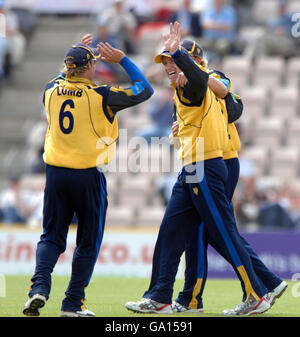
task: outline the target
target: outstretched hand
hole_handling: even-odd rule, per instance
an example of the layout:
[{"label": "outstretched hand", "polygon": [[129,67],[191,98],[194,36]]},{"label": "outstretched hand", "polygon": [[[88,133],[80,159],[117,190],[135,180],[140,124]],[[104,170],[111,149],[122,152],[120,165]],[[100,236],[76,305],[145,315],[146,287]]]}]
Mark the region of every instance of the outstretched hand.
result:
[{"label": "outstretched hand", "polygon": [[87,34],[83,36],[81,40],[81,43],[86,44],[84,45],[90,46],[93,40],[93,38],[91,34]]},{"label": "outstretched hand", "polygon": [[172,54],[175,53],[179,46],[180,41],[181,37],[181,28],[179,22],[176,21],[174,24],[170,23],[170,31],[169,35],[167,34],[163,34],[165,48]]},{"label": "outstretched hand", "polygon": [[120,63],[123,58],[125,57],[125,53],[122,51],[118,49],[113,47],[107,42],[105,42],[105,45],[102,41],[100,44],[98,44],[97,48],[101,55],[101,59],[104,61],[111,63]]}]

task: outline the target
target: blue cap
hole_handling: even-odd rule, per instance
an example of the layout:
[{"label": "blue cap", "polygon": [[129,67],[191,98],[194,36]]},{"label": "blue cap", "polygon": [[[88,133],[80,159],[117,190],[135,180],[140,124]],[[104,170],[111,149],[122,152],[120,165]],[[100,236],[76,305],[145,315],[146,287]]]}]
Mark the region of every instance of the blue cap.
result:
[{"label": "blue cap", "polygon": [[67,68],[73,69],[86,65],[89,61],[98,59],[101,56],[99,52],[96,48],[91,48],[88,46],[84,44],[80,43],[81,44],[74,45],[68,50],[65,56],[64,60],[65,64],[66,62]]},{"label": "blue cap", "polygon": [[197,42],[190,40],[185,40],[179,45],[185,49],[186,49],[188,53],[193,55],[195,56],[199,56],[203,57],[203,51],[199,44]]}]

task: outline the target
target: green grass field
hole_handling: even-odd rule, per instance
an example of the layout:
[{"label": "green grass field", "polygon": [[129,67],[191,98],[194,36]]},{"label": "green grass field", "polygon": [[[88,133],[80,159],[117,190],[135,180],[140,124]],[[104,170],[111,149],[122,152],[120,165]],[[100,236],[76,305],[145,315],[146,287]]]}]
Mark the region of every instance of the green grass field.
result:
[{"label": "green grass field", "polygon": [[[94,276],[92,279],[89,286],[86,290],[87,305],[89,310],[95,312],[96,316],[109,317],[129,317],[146,316],[141,314],[136,314],[126,310],[124,306],[125,302],[139,300],[149,283],[149,279],[127,278],[107,278]],[[204,305],[205,313],[199,315],[205,317],[213,317],[222,316],[222,309],[231,308],[240,303],[241,299],[241,291],[239,281],[235,280],[220,280],[208,279],[204,295]],[[27,294],[30,284],[30,276],[6,276],[6,297],[0,299],[0,317],[14,317],[23,316],[22,311],[23,306],[28,298]],[[296,316],[300,317],[300,297],[296,298],[292,296],[292,287],[296,284],[293,282],[289,282],[289,286],[285,293],[267,313],[254,317],[277,317]],[[68,277],[54,276],[52,280],[52,288],[50,297],[42,311],[41,316],[46,317],[58,317],[60,312],[60,307],[69,279]],[[177,279],[174,290],[174,298],[182,287],[183,281]],[[175,314],[171,316],[187,317],[187,315],[179,314]]]}]

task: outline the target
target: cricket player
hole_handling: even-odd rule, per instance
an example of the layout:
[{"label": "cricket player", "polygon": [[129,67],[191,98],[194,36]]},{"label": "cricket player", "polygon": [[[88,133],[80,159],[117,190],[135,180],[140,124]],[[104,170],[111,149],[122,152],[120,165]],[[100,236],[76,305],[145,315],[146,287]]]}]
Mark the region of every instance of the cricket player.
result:
[{"label": "cricket player", "polygon": [[[210,238],[204,226],[201,222],[198,233],[191,242],[187,245],[185,250],[186,256],[185,282],[183,291],[179,293],[178,297],[172,304],[173,312],[190,313],[197,313],[204,312],[202,297],[207,276],[207,250],[208,242],[214,244],[213,238]],[[231,92],[231,82],[222,72],[211,70],[208,74],[220,80],[227,88],[226,92],[214,90],[217,96],[224,112],[225,121],[231,121],[228,124],[228,146],[223,155],[228,171],[228,178],[225,185],[225,190],[228,200],[231,201],[239,178],[239,168],[238,151],[240,148],[240,141],[238,133],[233,122],[241,115],[243,107],[239,97]],[[275,303],[276,299],[281,296],[287,287],[287,283],[275,275],[266,267],[246,240],[242,236],[241,239],[250,255],[256,275],[261,279],[268,291],[265,297],[270,303],[271,306]],[[193,59],[199,64],[203,63],[203,53],[200,46],[193,41],[185,40],[181,45],[188,51]],[[238,315],[240,306],[236,306],[233,310],[223,310],[223,315]],[[178,133],[178,121],[173,123],[172,132],[172,137],[177,137]],[[186,78],[181,77],[179,85],[183,87],[187,82]],[[243,302],[246,298],[246,293],[242,282],[243,292]],[[200,289],[197,285],[201,284]]]},{"label": "cricket player", "polygon": [[[153,257],[153,265],[152,274],[158,275],[154,286],[144,294],[144,299],[138,302],[128,302],[124,305],[129,310],[146,313],[174,313],[171,306],[172,300],[173,286],[181,255],[185,247],[184,242],[191,242],[196,226],[203,222],[209,234],[217,244],[217,251],[229,261],[244,285],[246,293],[246,299],[241,308],[241,314],[246,315],[264,312],[270,308],[270,303],[263,297],[267,290],[254,271],[252,261],[237,232],[233,210],[226,195],[225,189],[228,173],[227,167],[223,160],[223,151],[228,147],[228,139],[227,128],[221,107],[215,94],[208,86],[209,75],[206,69],[192,60],[187,51],[180,47],[180,26],[178,22],[170,25],[170,35],[164,35],[165,45],[165,50],[154,59],[158,63],[162,63],[175,91],[174,98],[179,129],[178,135],[180,139],[183,167],[174,186],[173,191],[160,227]],[[183,89],[175,86],[178,75],[182,71],[189,81]],[[200,152],[198,147],[199,139],[204,139],[204,149]]]},{"label": "cricket player", "polygon": [[[24,306],[23,313],[28,316],[39,316],[41,309],[49,298],[51,287],[51,274],[58,259],[65,249],[69,225],[75,213],[78,219],[76,246],[73,257],[71,279],[61,307],[61,316],[68,317],[92,316],[96,315],[85,307],[85,289],[89,284],[101,245],[105,224],[105,216],[108,203],[105,177],[100,167],[112,160],[118,135],[118,125],[116,113],[121,110],[141,103],[151,97],[153,89],[143,74],[129,58],[121,50],[113,48],[109,43],[100,43],[95,50],[89,47],[93,39],[90,34],[83,38],[83,43],[72,46],[67,52],[64,59],[65,69],[58,77],[48,83],[45,89],[43,100],[47,114],[48,126],[45,142],[44,160],[47,165],[46,174],[46,184],[44,196],[43,233],[37,246],[35,272],[31,280],[32,284],[29,293],[29,299]],[[104,85],[98,86],[92,82],[95,70],[95,63],[100,56],[106,62],[119,63],[129,75],[132,85],[126,89],[121,87]]]}]

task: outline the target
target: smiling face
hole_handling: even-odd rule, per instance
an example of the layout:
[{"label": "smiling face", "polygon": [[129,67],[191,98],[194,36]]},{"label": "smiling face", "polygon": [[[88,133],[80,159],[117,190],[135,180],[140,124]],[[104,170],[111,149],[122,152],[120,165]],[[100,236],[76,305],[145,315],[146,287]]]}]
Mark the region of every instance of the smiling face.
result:
[{"label": "smiling face", "polygon": [[171,83],[175,83],[179,73],[181,72],[180,68],[176,65],[174,61],[171,57],[163,56],[162,59],[162,64],[164,65],[165,71]]}]

